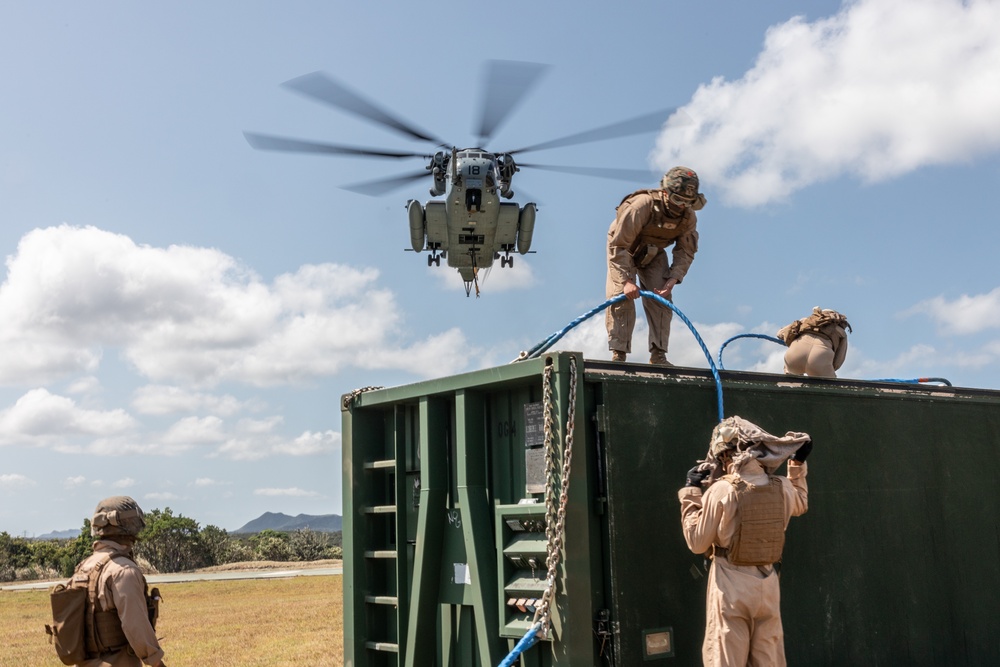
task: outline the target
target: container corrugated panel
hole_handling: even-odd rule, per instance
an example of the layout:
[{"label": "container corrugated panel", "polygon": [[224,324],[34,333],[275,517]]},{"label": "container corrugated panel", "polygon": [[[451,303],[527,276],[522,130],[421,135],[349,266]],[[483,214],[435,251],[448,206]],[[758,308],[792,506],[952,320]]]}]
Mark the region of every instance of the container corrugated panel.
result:
[{"label": "container corrugated panel", "polygon": [[[565,443],[573,365],[577,381],[568,513],[551,636],[523,654],[523,666],[699,665],[705,614],[706,561],[688,551],[681,535],[677,491],[695,460],[703,457],[718,417],[715,382],[707,371],[585,361],[578,354],[560,353],[517,364],[355,396],[343,411],[345,656],[346,665],[497,665],[531,623],[530,607],[544,576],[536,556],[544,547],[543,471],[539,470],[544,367],[552,366],[553,440]],[[996,524],[1000,513],[1000,393],[994,391],[722,372],[726,416],[739,415],[778,435],[790,430],[810,432],[816,445],[809,461],[809,512],[789,523],[782,571],[782,608],[789,665],[1000,665],[1000,636],[992,630],[1000,611],[1000,539]]]}]

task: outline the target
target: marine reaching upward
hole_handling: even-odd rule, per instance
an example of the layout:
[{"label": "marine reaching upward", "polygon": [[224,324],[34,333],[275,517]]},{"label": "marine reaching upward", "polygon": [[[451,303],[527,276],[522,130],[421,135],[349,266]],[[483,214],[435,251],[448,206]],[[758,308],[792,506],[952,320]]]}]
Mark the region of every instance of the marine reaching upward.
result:
[{"label": "marine reaching upward", "polygon": [[[688,472],[685,486],[679,490],[683,536],[691,551],[711,559],[708,581],[705,636],[703,643],[703,664],[710,667],[780,666],[786,665],[780,607],[780,594],[777,564],[781,562],[785,533],[790,517],[804,514],[808,510],[807,459],[813,444],[808,433],[790,432],[780,438],[739,417],[729,417],[715,427],[707,457]],[[788,459],[787,477],[774,473]]]}]

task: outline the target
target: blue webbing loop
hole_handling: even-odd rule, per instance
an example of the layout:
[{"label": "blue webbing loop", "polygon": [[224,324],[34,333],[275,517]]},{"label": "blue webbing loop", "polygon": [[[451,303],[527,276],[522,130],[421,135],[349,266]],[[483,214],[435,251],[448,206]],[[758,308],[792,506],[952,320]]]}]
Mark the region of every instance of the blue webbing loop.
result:
[{"label": "blue webbing loop", "polygon": [[[689,319],[670,301],[652,292],[645,290],[640,290],[639,294],[646,298],[650,298],[673,311],[690,329],[706,357],[716,385],[719,422],[724,419],[722,386],[718,370],[706,345]],[[584,321],[614,304],[626,299],[625,295],[621,294],[610,299],[573,320],[567,325],[519,356],[517,360],[537,358],[553,345],[572,329]]]},{"label": "blue webbing loop", "polygon": [[[785,346],[785,342],[778,338],[762,334],[750,333],[746,333],[733,336],[723,343],[719,351],[718,356],[719,368],[725,370],[722,359],[723,351],[730,342],[740,338],[757,338],[771,341],[779,344]],[[872,382],[884,382],[913,384],[930,383],[940,383],[948,386],[952,386],[951,382],[944,378],[934,377],[921,377],[923,378],[903,379],[895,379],[885,378],[870,380]]]},{"label": "blue webbing loop", "polygon": [[722,359],[723,351],[730,342],[740,338],[757,338],[771,341],[779,344],[785,347],[785,342],[778,338],[763,334],[749,333],[742,333],[734,336],[725,341],[719,349],[718,358],[718,366],[721,370],[725,370]]},{"label": "blue webbing loop", "polygon": [[947,386],[953,386],[951,382],[944,378],[932,377],[926,378],[900,379],[881,379],[869,380],[873,382],[883,382],[902,383],[915,384],[936,382],[941,383]]},{"label": "blue webbing loop", "polygon": [[512,650],[500,664],[499,667],[511,667],[522,653],[536,643],[537,639],[537,633],[541,627],[541,623],[539,622],[533,625],[524,636],[518,642]]}]

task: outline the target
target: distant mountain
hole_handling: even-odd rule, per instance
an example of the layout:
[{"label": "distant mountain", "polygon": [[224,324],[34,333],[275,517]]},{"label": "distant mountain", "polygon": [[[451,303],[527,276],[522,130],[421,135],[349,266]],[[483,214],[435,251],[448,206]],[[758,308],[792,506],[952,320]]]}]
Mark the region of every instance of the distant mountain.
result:
[{"label": "distant mountain", "polygon": [[307,528],[315,532],[336,532],[342,530],[342,516],[334,514],[324,515],[312,515],[300,514],[294,517],[281,513],[265,512],[262,516],[249,522],[232,533],[257,533],[268,529],[277,531],[288,532]]},{"label": "distant mountain", "polygon": [[74,530],[69,530],[55,531],[34,537],[33,539],[40,540],[65,539],[75,539],[80,535],[81,529],[76,529]]}]

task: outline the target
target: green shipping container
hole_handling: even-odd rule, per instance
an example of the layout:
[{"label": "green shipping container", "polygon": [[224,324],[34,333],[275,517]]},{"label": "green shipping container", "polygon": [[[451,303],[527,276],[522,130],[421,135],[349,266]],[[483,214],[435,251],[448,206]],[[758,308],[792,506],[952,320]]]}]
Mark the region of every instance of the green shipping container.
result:
[{"label": "green shipping container", "polygon": [[[545,433],[561,451],[570,435],[571,452],[567,512],[549,635],[514,662],[522,667],[700,665],[705,613],[706,562],[686,548],[681,532],[677,491],[693,463],[704,456],[719,413],[717,386],[710,371],[590,361],[573,352],[553,355],[453,377],[344,396],[343,416],[345,665],[355,667],[393,665],[458,667],[498,665],[528,628],[545,583]],[[781,578],[786,654],[791,665],[1000,665],[1000,634],[994,630],[1000,609],[1000,391],[721,372],[725,416],[739,415],[778,435],[790,430],[810,432],[816,445],[809,459],[809,512],[789,523]],[[545,429],[545,406],[550,405],[552,423]]]}]

